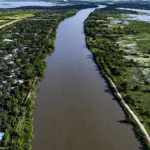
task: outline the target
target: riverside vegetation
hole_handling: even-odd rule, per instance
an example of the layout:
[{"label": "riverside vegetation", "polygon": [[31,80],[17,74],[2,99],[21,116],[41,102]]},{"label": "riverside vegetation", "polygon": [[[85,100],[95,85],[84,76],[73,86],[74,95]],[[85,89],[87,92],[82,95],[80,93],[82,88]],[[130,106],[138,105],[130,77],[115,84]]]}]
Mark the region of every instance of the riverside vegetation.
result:
[{"label": "riverside vegetation", "polygon": [[[150,23],[146,22],[143,22],[131,19],[131,14],[138,15],[136,12],[132,12],[120,10],[115,9],[115,6],[108,7],[104,9],[98,9],[91,13],[84,23],[84,28],[86,36],[86,40],[87,46],[93,54],[93,58],[98,65],[101,72],[104,77],[109,81],[108,77],[110,77],[116,85],[123,97],[130,107],[138,117],[147,130],[150,135],[150,72],[150,50],[149,46],[150,40]],[[142,133],[133,119],[127,111],[128,115],[126,122],[132,122],[137,136],[141,141],[144,146],[148,149],[150,149],[150,146]],[[112,89],[115,96],[116,94],[113,88]],[[111,88],[113,86],[109,83]]]},{"label": "riverside vegetation", "polygon": [[[0,132],[5,134],[0,143],[0,149],[23,150],[27,150],[32,149],[30,142],[34,136],[33,135],[33,128],[32,124],[33,120],[33,115],[32,113],[35,107],[34,102],[34,94],[31,94],[31,89],[35,90],[38,84],[38,79],[43,76],[45,69],[47,65],[44,59],[46,58],[47,54],[52,52],[54,49],[54,41],[56,34],[56,30],[60,22],[64,19],[71,16],[75,15],[80,9],[90,7],[94,7],[90,5],[75,5],[77,6],[49,7],[37,7],[16,9],[2,10],[2,13],[9,15],[9,18],[4,15],[2,19],[6,18],[13,19],[11,13],[17,13],[16,19],[22,19],[21,21],[15,23],[0,30],[1,35],[0,40],[0,100]],[[25,19],[27,17],[25,12],[30,12],[34,13],[29,18]],[[19,12],[23,12],[26,17],[18,18]]]}]

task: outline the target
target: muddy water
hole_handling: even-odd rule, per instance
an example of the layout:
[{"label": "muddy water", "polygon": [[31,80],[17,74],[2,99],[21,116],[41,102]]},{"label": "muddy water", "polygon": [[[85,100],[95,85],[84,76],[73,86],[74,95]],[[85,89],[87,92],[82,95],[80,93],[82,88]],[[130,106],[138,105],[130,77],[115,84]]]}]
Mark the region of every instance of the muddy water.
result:
[{"label": "muddy water", "polygon": [[59,26],[57,32],[57,37],[55,41],[55,51],[49,56],[46,59],[48,66],[45,72],[45,76],[40,85],[36,100],[36,106],[37,108],[34,112],[34,133],[35,137],[32,142],[33,150],[132,150],[143,149],[139,142],[135,137],[132,126],[124,123],[125,118],[125,114],[114,97],[112,95],[105,81],[99,72],[97,67],[92,58],[92,55],[86,47],[84,31],[83,30],[83,22],[94,9],[85,9],[87,10],[82,10],[75,16],[65,20]]}]

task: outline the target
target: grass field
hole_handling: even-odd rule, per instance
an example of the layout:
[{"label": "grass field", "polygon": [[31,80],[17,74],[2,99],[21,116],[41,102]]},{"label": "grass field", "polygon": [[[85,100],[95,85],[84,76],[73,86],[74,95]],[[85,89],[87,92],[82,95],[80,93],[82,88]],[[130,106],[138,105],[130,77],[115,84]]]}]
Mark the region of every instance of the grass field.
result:
[{"label": "grass field", "polygon": [[20,10],[12,9],[14,10],[9,11],[11,10],[2,10],[1,14],[0,15],[0,19],[4,21],[2,21],[0,21],[0,22],[3,22],[5,21],[4,20],[13,20],[22,19],[23,19],[31,17],[32,17],[36,16],[34,14],[38,11],[36,10],[32,10],[28,11],[24,10]]},{"label": "grass field", "polygon": [[0,20],[0,25],[2,25],[11,21],[12,20]]},{"label": "grass field", "polygon": [[34,17],[34,14],[32,13],[28,13],[30,14],[26,13],[24,14],[20,14],[9,16],[1,16],[0,19],[12,20],[23,19],[30,17]]}]

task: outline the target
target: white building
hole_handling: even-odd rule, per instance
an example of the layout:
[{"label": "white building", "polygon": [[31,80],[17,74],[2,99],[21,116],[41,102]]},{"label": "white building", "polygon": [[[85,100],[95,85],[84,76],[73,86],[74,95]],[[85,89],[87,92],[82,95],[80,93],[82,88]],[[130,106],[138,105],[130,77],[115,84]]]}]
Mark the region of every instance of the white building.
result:
[{"label": "white building", "polygon": [[19,52],[19,49],[17,48],[12,50],[13,53],[17,53],[18,50]]},{"label": "white building", "polygon": [[7,63],[9,64],[14,64],[14,61],[10,61],[10,62]]},{"label": "white building", "polygon": [[14,56],[12,54],[8,54],[9,58],[10,57]]},{"label": "white building", "polygon": [[3,61],[10,59],[9,58],[9,56],[7,55],[3,57]]},{"label": "white building", "polygon": [[11,76],[7,76],[7,78],[11,78],[15,75],[9,75]]},{"label": "white building", "polygon": [[9,54],[3,57],[3,61],[7,60],[14,55],[11,54]]},{"label": "white building", "polygon": [[15,83],[20,83],[21,84],[25,82],[22,80],[15,80]]},{"label": "white building", "polygon": [[[4,133],[0,132],[0,141],[3,139],[4,135]],[[2,110],[2,107],[0,107],[0,110]]]},{"label": "white building", "polygon": [[19,68],[18,68],[11,70],[11,73],[14,73],[15,70],[18,70],[19,72]]},{"label": "white building", "polygon": [[7,83],[7,81],[2,81],[3,84]]},{"label": "white building", "polygon": [[10,87],[7,91],[7,93],[10,93],[12,89],[13,90],[15,87]]},{"label": "white building", "polygon": [[15,40],[11,39],[4,39],[3,42],[13,42]]}]

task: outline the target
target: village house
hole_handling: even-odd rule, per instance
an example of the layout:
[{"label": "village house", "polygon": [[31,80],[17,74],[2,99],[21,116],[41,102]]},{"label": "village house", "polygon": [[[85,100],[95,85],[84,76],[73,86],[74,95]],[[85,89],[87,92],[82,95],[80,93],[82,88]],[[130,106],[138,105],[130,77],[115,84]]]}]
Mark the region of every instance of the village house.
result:
[{"label": "village house", "polygon": [[7,91],[8,94],[12,93],[10,92],[16,87],[10,87]]},{"label": "village house", "polygon": [[13,42],[15,40],[11,39],[4,39],[3,42]]},{"label": "village house", "polygon": [[12,68],[11,73],[14,73],[15,70],[18,70],[19,72],[19,68],[15,68],[17,69],[13,69]]},{"label": "village house", "polygon": [[7,78],[11,78],[15,75],[11,74],[13,75],[7,76]]},{"label": "village house", "polygon": [[17,48],[12,50],[13,53],[16,53],[20,50]]},{"label": "village house", "polygon": [[14,61],[10,61],[10,62],[7,63],[9,64],[14,64]]},{"label": "village house", "polygon": [[3,83],[1,84],[6,84],[8,82],[5,80],[1,82]]},{"label": "village house", "polygon": [[19,80],[15,79],[15,84],[18,83],[22,84],[23,83],[25,82],[23,80]]},{"label": "village house", "polygon": [[[4,135],[4,133],[0,132],[0,141],[3,139]],[[0,109],[1,110],[2,110],[1,106]]]},{"label": "village house", "polygon": [[3,61],[7,60],[14,55],[11,54],[9,54],[3,57]]}]

